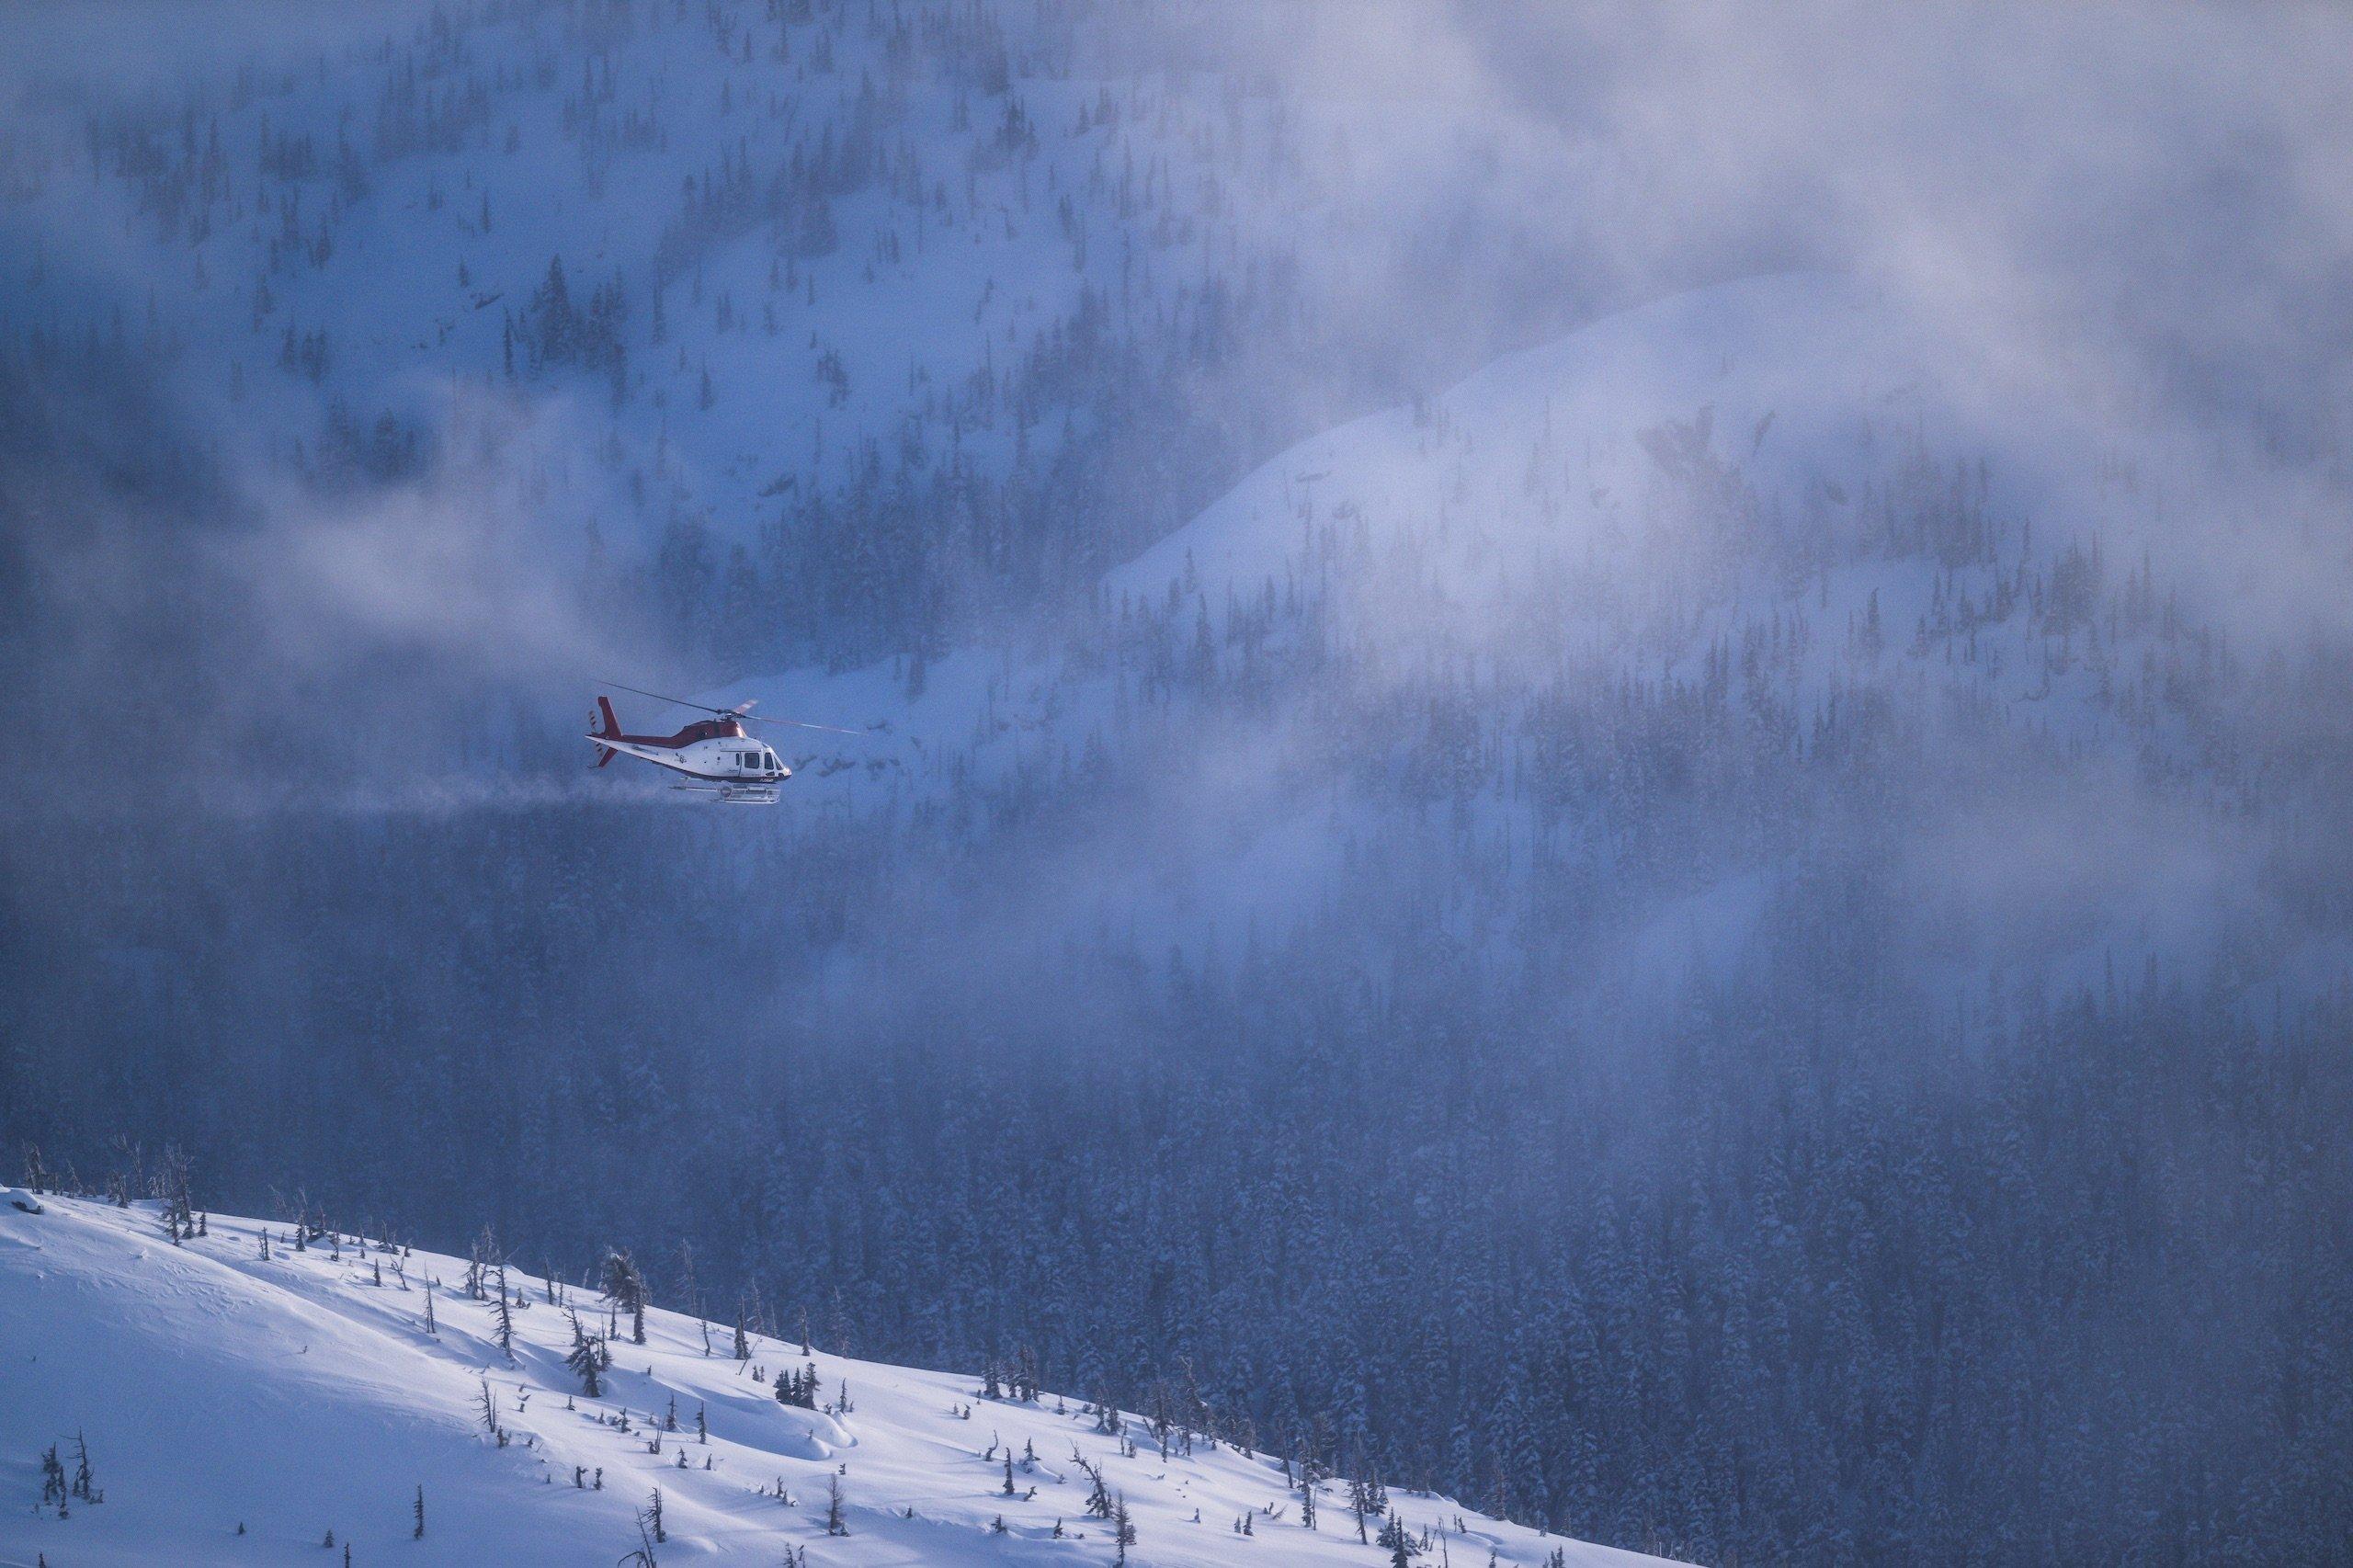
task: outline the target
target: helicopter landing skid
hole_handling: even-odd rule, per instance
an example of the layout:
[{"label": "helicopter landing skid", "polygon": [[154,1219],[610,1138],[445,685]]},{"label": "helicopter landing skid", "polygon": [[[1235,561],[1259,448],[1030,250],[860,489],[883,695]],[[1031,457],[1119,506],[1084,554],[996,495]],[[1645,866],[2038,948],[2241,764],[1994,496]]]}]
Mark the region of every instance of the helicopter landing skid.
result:
[{"label": "helicopter landing skid", "polygon": [[775,786],[764,784],[723,784],[713,787],[682,784],[673,788],[715,795],[719,803],[755,805],[772,805],[778,803],[780,794]]}]

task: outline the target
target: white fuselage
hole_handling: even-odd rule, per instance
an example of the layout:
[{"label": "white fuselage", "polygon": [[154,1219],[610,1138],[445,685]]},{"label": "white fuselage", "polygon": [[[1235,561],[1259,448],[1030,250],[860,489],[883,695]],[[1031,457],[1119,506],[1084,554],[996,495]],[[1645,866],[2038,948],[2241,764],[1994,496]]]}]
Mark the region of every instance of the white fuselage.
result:
[{"label": "white fuselage", "polygon": [[726,737],[698,740],[677,748],[618,737],[591,734],[587,737],[597,744],[712,783],[774,783],[790,778],[790,770],[765,744],[748,737]]}]

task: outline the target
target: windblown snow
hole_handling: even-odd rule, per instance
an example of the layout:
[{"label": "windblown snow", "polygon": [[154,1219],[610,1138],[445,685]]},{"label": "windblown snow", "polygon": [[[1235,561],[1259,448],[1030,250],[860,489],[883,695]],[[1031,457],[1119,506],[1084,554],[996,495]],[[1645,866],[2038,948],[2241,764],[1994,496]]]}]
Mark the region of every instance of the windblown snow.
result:
[{"label": "windblown snow", "polygon": [[[1103,578],[1096,627],[1059,642],[957,648],[911,676],[900,659],[834,675],[808,669],[716,687],[705,699],[870,727],[872,742],[793,745],[795,807],[886,808],[1065,776],[1090,746],[1158,748],[1166,854],[1147,861],[1213,868],[1187,888],[1156,874],[1113,886],[1090,858],[1088,882],[1056,896],[1176,942],[1208,924],[1279,926],[1333,884],[1335,856],[1351,835],[1394,844],[1410,826],[1301,752],[1356,757],[1358,777],[1411,772],[1433,694],[1477,714],[1462,783],[1430,787],[1515,854],[1564,830],[1606,839],[1623,810],[1605,790],[1563,812],[1519,765],[1560,691],[1737,690],[1741,706],[1822,728],[1842,712],[1898,712],[1962,756],[1996,733],[2200,778],[2195,722],[2175,696],[2197,688],[2211,641],[2183,634],[2169,585],[2196,575],[2152,565],[2150,516],[2164,454],[2085,465],[2081,417],[1936,319],[1852,277],[1805,271],[1744,278],[1665,298],[1494,363],[1449,390],[1321,433],[1271,458],[1190,521]],[[2147,874],[2118,884],[2081,870],[2064,843],[2049,855],[2049,910],[2106,901],[2096,928],[2177,951],[2194,940],[2216,868],[2135,857]],[[1654,912],[1677,934],[1744,929],[1768,884],[1733,876],[1694,906]],[[1234,692],[1256,693],[1266,720],[1236,719]]]},{"label": "windblown snow", "polygon": [[[1631,676],[1696,680],[1724,641],[1779,615],[1859,625],[1867,613],[1885,622],[1862,674],[1971,682],[2012,716],[2098,727],[2085,698],[2121,655],[2053,661],[2042,648],[2048,627],[1988,610],[2023,567],[2052,567],[2103,532],[2118,554],[2145,544],[2145,501],[2126,480],[2048,457],[2080,415],[2019,384],[1939,324],[1850,277],[1802,271],[1755,277],[1673,295],[1492,364],[1449,391],[1317,434],[1272,458],[1188,522],[1102,579],[1105,599],[1190,626],[1197,611],[1221,674],[1247,651],[1284,653],[1290,624],[1320,609],[1337,645],[1356,637],[1504,677],[1529,646]],[[870,726],[880,744],[841,747],[795,787],[804,796],[838,772],[846,783],[999,774],[1030,750],[1105,722],[1137,672],[1087,646],[1080,659],[976,646],[937,658],[911,690],[903,660],[830,676],[813,669],[739,681],[703,695]],[[1925,491],[1972,537],[1927,548],[1877,537],[1878,517]],[[1790,690],[1818,698],[1844,675],[1845,642],[1824,638],[1780,670]],[[2040,547],[2017,519],[2040,515]],[[1955,640],[1966,640],[1970,657],[1952,674]]]},{"label": "windblown snow", "polygon": [[[756,1333],[745,1360],[732,1356],[733,1326],[654,1309],[641,1346],[593,1290],[506,1268],[512,1356],[498,1346],[497,1273],[472,1298],[466,1261],[345,1235],[296,1242],[291,1226],[210,1215],[204,1234],[174,1246],[155,1209],[6,1191],[0,1206],[0,1565],[213,1564],[375,1563],[607,1563],[644,1549],[659,1562],[871,1564],[1113,1562],[1114,1527],[1088,1512],[1092,1465],[1132,1518],[1136,1564],[1383,1563],[1391,1551],[1360,1541],[1345,1480],[1325,1482],[1313,1532],[1278,1458],[1172,1430],[1165,1453],[1147,1421],[1127,1415],[1116,1435],[1081,1401],[985,1396],[982,1377],[855,1361]],[[1441,1496],[1390,1492],[1418,1562],[1596,1565],[1652,1560],[1486,1519]],[[607,1339],[612,1362],[593,1399],[568,1366],[575,1316],[585,1335]],[[54,1446],[72,1481],[86,1450],[92,1496],[43,1504],[41,1456]],[[815,1408],[779,1403],[777,1380],[814,1371]],[[827,1533],[837,1484],[843,1535]],[[658,1494],[662,1540],[645,1522]]]}]

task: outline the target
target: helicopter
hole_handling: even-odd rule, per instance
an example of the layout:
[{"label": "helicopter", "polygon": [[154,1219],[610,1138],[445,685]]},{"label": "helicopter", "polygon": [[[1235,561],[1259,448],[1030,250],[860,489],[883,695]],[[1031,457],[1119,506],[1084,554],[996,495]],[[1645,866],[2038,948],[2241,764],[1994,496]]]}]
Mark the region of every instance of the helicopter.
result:
[{"label": "helicopter", "polygon": [[628,755],[686,776],[675,788],[710,794],[722,804],[776,804],[779,786],[792,772],[771,747],[744,729],[745,722],[780,725],[862,737],[862,732],[789,719],[752,717],[753,700],[722,709],[606,681],[614,688],[711,715],[688,723],[671,735],[628,734],[621,730],[608,698],[599,692],[588,738],[599,748],[597,767],[602,767],[617,755]]}]

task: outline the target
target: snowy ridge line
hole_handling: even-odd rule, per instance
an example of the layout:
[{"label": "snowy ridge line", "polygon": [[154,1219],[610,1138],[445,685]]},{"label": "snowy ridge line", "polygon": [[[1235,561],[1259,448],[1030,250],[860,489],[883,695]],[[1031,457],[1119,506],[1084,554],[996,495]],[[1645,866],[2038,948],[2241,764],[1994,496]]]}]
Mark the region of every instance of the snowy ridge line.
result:
[{"label": "snowy ridge line", "polygon": [[[1313,1531],[1281,1460],[1124,1413],[1113,1419],[1051,1392],[1020,1399],[1000,1381],[850,1359],[747,1332],[738,1358],[734,1327],[644,1305],[640,1344],[628,1269],[609,1297],[540,1276],[325,1231],[210,1214],[176,1243],[168,1209],[0,1189],[0,1564],[80,1563],[609,1562],[642,1549],[655,1560],[823,1564],[1120,1560],[1116,1519],[1131,1521],[1134,1563],[1387,1562],[1401,1548],[1371,1540],[1387,1520],[1369,1516],[1361,1540],[1348,1482],[1322,1481]],[[1588,1565],[1651,1560],[1484,1518],[1440,1496],[1388,1494],[1409,1562]],[[63,1468],[63,1497],[44,1485],[52,1445]]]}]

